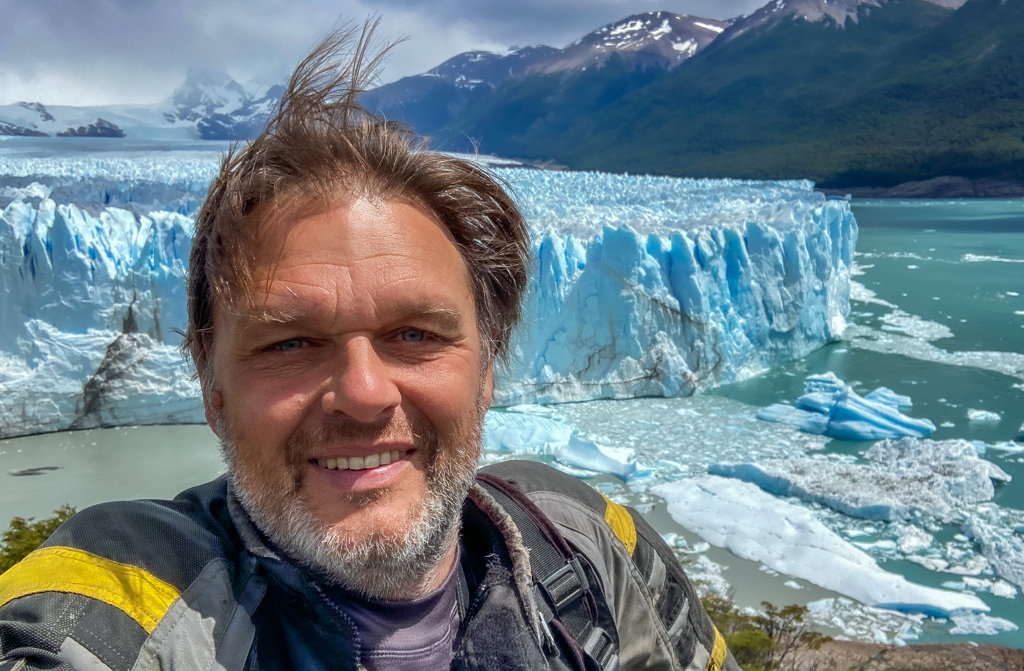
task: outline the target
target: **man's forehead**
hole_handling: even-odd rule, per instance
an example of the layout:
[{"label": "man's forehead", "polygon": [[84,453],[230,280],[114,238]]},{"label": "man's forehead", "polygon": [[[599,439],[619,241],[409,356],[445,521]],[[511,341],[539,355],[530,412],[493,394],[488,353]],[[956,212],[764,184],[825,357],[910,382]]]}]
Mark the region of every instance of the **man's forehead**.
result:
[{"label": "man's forehead", "polygon": [[354,305],[327,295],[300,291],[287,287],[279,288],[275,291],[263,292],[248,300],[236,301],[232,313],[244,323],[249,326],[300,323],[312,325],[325,325],[347,317],[364,315],[368,306],[372,311],[372,316],[382,322],[405,319],[423,319],[449,330],[458,330],[468,321],[472,321],[472,315],[465,315],[463,310],[455,303],[442,296],[417,296],[399,292],[394,295],[381,295],[362,305]]}]

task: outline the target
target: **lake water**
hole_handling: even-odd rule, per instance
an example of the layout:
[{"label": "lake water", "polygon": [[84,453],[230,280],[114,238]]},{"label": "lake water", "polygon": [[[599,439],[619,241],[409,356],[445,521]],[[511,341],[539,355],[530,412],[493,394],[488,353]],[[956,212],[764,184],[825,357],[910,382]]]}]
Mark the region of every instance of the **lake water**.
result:
[{"label": "lake water", "polygon": [[[581,403],[551,408],[555,415],[609,444],[633,447],[642,461],[674,464],[676,478],[699,474],[712,461],[800,455],[814,449],[851,455],[864,451],[866,444],[828,441],[755,420],[758,407],[799,397],[805,375],[831,371],[863,392],[883,385],[913,398],[912,416],[930,418],[939,428],[933,438],[963,438],[991,443],[1006,442],[1024,421],[1024,200],[950,202],[854,201],[854,211],[861,225],[856,296],[847,339],[757,377],[701,397]],[[55,434],[0,441],[0,518],[46,515],[64,502],[80,507],[116,498],[168,498],[187,486],[215,477],[223,469],[213,434],[203,425],[115,429]],[[818,602],[838,596],[804,581],[795,581],[706,544],[674,523],[657,497],[626,487],[612,477],[599,476],[590,481],[604,492],[638,506],[657,529],[674,541],[693,574],[723,590],[730,586],[739,605],[754,606],[764,599],[778,604]],[[911,619],[839,601],[817,621],[829,632],[855,631],[862,637],[881,630],[890,638],[902,629],[922,641],[966,640],[948,633],[949,623]],[[990,450],[987,456],[1015,478],[997,490],[996,504],[1009,509],[1024,510],[1024,455]],[[872,553],[884,568],[929,586],[952,588],[960,576],[931,571],[903,559]],[[978,592],[996,615],[1024,626],[1024,595],[1009,599]],[[854,539],[870,541],[885,533],[881,525],[844,520],[832,513],[832,524]],[[972,639],[1024,648],[1024,630]],[[999,423],[968,421],[967,410],[973,408],[1000,413]],[[938,541],[955,545],[957,529],[948,529],[936,535]],[[898,309],[908,317],[899,322],[882,319]]]}]

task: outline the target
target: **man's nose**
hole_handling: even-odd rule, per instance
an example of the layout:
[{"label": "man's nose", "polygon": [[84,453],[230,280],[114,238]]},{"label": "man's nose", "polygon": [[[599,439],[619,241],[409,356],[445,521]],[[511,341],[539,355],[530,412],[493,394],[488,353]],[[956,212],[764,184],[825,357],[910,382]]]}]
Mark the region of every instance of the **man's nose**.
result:
[{"label": "man's nose", "polygon": [[331,381],[322,398],[323,411],[330,415],[343,414],[359,422],[371,423],[387,416],[401,403],[401,393],[392,376],[388,366],[380,358],[367,337],[356,337],[348,340],[340,347],[341,351],[331,364],[334,368]]}]

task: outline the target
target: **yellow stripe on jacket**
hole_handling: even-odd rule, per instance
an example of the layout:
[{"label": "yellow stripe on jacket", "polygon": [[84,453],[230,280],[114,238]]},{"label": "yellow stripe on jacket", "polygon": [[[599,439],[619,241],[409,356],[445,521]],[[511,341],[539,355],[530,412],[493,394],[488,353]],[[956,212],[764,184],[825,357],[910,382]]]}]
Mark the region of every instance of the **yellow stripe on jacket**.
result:
[{"label": "yellow stripe on jacket", "polygon": [[180,594],[176,588],[138,567],[117,562],[74,548],[56,546],[37,550],[0,576],[0,607],[12,600],[33,594],[48,592],[62,592],[82,595],[102,601],[121,610],[138,623],[148,633],[150,634]]}]

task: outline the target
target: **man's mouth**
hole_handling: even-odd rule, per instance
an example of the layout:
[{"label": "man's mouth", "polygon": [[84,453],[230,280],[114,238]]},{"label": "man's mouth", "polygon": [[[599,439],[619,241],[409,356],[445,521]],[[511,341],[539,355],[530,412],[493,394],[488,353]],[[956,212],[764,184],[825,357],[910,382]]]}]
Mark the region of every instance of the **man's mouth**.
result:
[{"label": "man's mouth", "polygon": [[330,470],[361,470],[375,468],[397,462],[409,453],[409,451],[391,450],[386,450],[379,453],[362,456],[341,457],[315,460],[318,466]]}]

